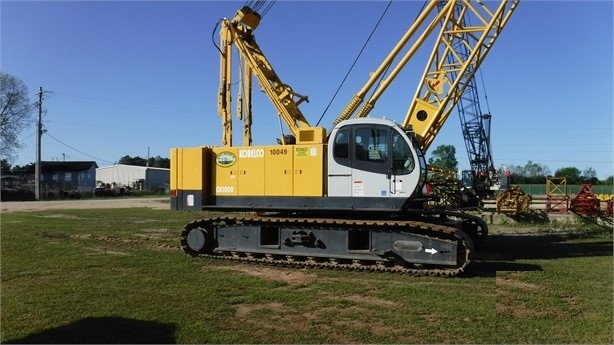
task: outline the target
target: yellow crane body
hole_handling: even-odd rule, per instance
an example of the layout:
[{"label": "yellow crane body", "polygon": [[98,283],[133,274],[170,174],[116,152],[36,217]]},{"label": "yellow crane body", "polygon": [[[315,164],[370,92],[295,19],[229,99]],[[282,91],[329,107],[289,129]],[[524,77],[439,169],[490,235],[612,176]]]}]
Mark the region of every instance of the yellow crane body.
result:
[{"label": "yellow crane body", "polygon": [[[203,198],[215,198],[221,196],[314,196],[323,197],[326,188],[325,173],[325,144],[298,144],[296,145],[255,146],[243,147],[212,147],[172,148],[171,153],[172,170],[171,181],[171,189],[179,192],[174,200],[185,201],[186,205],[179,205],[175,207],[201,210]],[[202,166],[202,169],[194,169],[195,165]],[[194,202],[198,198],[201,202]]]}]

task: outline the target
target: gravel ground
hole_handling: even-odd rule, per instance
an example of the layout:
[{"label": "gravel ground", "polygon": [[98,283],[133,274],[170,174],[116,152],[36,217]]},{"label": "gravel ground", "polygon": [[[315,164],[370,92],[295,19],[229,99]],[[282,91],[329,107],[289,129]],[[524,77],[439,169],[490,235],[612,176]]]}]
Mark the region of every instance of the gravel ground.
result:
[{"label": "gravel ground", "polygon": [[140,208],[163,209],[170,209],[169,198],[165,197],[162,198],[124,198],[102,199],[65,200],[45,201],[20,201],[0,202],[2,212],[22,212],[61,209],[84,209],[107,208]]}]

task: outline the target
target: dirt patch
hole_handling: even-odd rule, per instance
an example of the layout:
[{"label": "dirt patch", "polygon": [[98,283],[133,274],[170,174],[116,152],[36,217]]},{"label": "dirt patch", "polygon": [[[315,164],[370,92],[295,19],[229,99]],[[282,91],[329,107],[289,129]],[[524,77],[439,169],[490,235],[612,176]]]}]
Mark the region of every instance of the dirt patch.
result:
[{"label": "dirt patch", "polygon": [[[320,308],[314,306],[311,311],[302,313],[288,306],[278,302],[257,304],[236,304],[236,317],[246,323],[256,325],[259,329],[270,330],[275,332],[292,331],[306,332],[312,324],[317,323],[320,332],[328,335],[330,343],[344,344],[352,342],[344,335],[353,330],[368,330],[371,334],[382,335],[396,331],[392,328],[385,325],[381,322],[376,320],[369,320],[369,322],[356,318],[356,313],[364,314],[370,312],[366,309],[357,307],[339,308],[328,307]],[[331,315],[335,316],[331,321]]]},{"label": "dirt patch", "polygon": [[264,310],[269,311],[273,313],[277,313],[289,309],[282,304],[277,302],[272,302],[265,304],[240,304],[236,305],[236,317],[241,318],[245,318],[249,316],[249,314],[256,310]]},{"label": "dirt patch", "polygon": [[527,307],[523,305],[508,305],[501,302],[496,302],[496,313],[501,317],[507,317],[511,316],[515,318],[527,318],[542,317],[548,313],[545,311],[538,311]]},{"label": "dirt patch", "polygon": [[495,281],[498,288],[507,287],[530,291],[536,291],[543,290],[543,288],[537,285],[530,283],[524,282],[519,279],[518,274],[512,273],[506,274],[498,274]]},{"label": "dirt patch", "polygon": [[396,305],[397,303],[387,300],[377,298],[368,296],[356,295],[345,296],[335,297],[335,299],[340,299],[352,302],[355,302],[359,304],[369,304],[379,306],[391,307]]},{"label": "dirt patch", "polygon": [[96,199],[66,200],[42,201],[19,201],[1,202],[1,208],[2,212],[32,212],[45,210],[78,209],[132,208],[147,208],[165,210],[170,209],[170,202],[168,197],[160,198],[128,198]]},{"label": "dirt patch", "polygon": [[528,318],[543,317],[550,313],[546,310],[538,310],[527,307],[525,304],[515,301],[514,297],[516,294],[509,291],[511,289],[521,290],[527,293],[538,293],[544,290],[543,287],[530,283],[522,281],[518,272],[509,272],[507,273],[502,273],[497,275],[495,280],[497,288],[497,301],[495,305],[496,314],[501,317]]},{"label": "dirt patch", "polygon": [[376,336],[383,336],[391,334],[395,334],[397,330],[393,327],[384,325],[380,320],[372,320],[368,323],[361,320],[357,320],[352,318],[342,318],[333,320],[332,323],[337,329],[346,330],[350,329],[355,330],[367,329],[370,333]]},{"label": "dirt patch", "polygon": [[104,250],[97,248],[85,248],[92,251],[94,255],[111,255],[126,256],[130,256],[131,254],[123,252],[112,250]]},{"label": "dirt patch", "polygon": [[437,315],[433,313],[428,313],[424,314],[419,314],[418,316],[429,323],[433,323],[438,322],[439,318],[438,315]]},{"label": "dirt patch", "polygon": [[568,296],[564,297],[561,297],[561,299],[569,305],[574,307],[580,305],[582,302],[583,304],[582,298],[574,296]]},{"label": "dirt patch", "polygon": [[51,218],[66,219],[84,219],[84,218],[72,215],[60,214],[55,214],[51,215],[46,215],[41,217],[47,218]]},{"label": "dirt patch", "polygon": [[153,219],[130,219],[130,218],[126,220],[129,221],[130,221],[135,224],[146,224],[159,222],[161,220]]},{"label": "dirt patch", "polygon": [[133,235],[140,238],[149,239],[163,239],[168,237],[169,233],[173,235],[173,239],[176,231],[169,229],[163,228],[161,229],[144,229],[139,231],[142,233],[136,233]]},{"label": "dirt patch", "polygon": [[282,282],[290,284],[305,284],[316,280],[317,276],[313,274],[309,274],[297,269],[289,270],[290,269],[273,268],[252,266],[246,267],[241,266],[239,267],[232,267],[231,269],[253,276],[269,280]]},{"label": "dirt patch", "polygon": [[113,236],[105,236],[90,234],[69,234],[58,232],[42,232],[39,236],[52,239],[69,239],[92,240],[102,242],[117,244],[121,244],[136,247],[145,247],[154,249],[169,250],[177,250],[178,247],[146,238],[138,239],[133,239],[121,238]]}]

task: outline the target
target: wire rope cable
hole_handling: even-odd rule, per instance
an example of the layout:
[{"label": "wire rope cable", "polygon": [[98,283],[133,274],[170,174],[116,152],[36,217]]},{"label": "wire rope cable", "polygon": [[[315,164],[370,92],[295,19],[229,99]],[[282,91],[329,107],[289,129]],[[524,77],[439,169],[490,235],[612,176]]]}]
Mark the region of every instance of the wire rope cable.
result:
[{"label": "wire rope cable", "polygon": [[374,34],[379,25],[383,19],[389,8],[392,3],[392,0],[390,0],[381,15],[359,52],[339,85],[325,109],[318,120],[315,126],[318,126],[338,94],[355,66],[370,40]]},{"label": "wire rope cable", "polygon": [[113,162],[103,159],[90,155],[79,150],[67,144],[56,138],[47,132],[43,133],[56,141],[61,144],[83,155],[97,160],[100,161],[108,163],[113,164]]}]

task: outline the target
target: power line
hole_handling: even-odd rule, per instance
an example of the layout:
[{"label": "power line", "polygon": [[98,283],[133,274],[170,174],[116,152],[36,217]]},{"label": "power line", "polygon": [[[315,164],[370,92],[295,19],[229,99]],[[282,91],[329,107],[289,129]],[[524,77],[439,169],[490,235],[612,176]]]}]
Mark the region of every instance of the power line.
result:
[{"label": "power line", "polygon": [[330,107],[343,86],[362,54],[366,48],[367,45],[377,29],[379,25],[383,19],[389,8],[392,3],[392,0],[390,0],[381,15],[365,42],[346,73],[346,74],[326,107],[315,125],[317,126],[319,125],[329,108]]},{"label": "power line", "polygon": [[55,98],[60,100],[82,104],[92,104],[98,106],[98,108],[103,107],[113,109],[128,110],[134,113],[142,113],[149,114],[153,112],[164,114],[172,113],[176,116],[195,118],[202,118],[199,114],[203,113],[204,109],[205,108],[176,105],[155,104],[150,102],[145,102],[107,97],[90,96],[69,94],[57,92]]},{"label": "power line", "polygon": [[567,159],[542,159],[536,158],[532,159],[524,158],[498,158],[498,160],[503,161],[513,161],[511,160],[518,161],[527,161],[529,160],[535,162],[558,162],[579,163],[607,163],[611,164],[614,163],[614,161],[581,160]]},{"label": "power line", "polygon": [[103,159],[87,154],[69,145],[54,137],[48,133],[44,133],[59,143],[83,155],[94,159],[100,161],[105,162],[111,164],[115,163],[104,159]]}]

